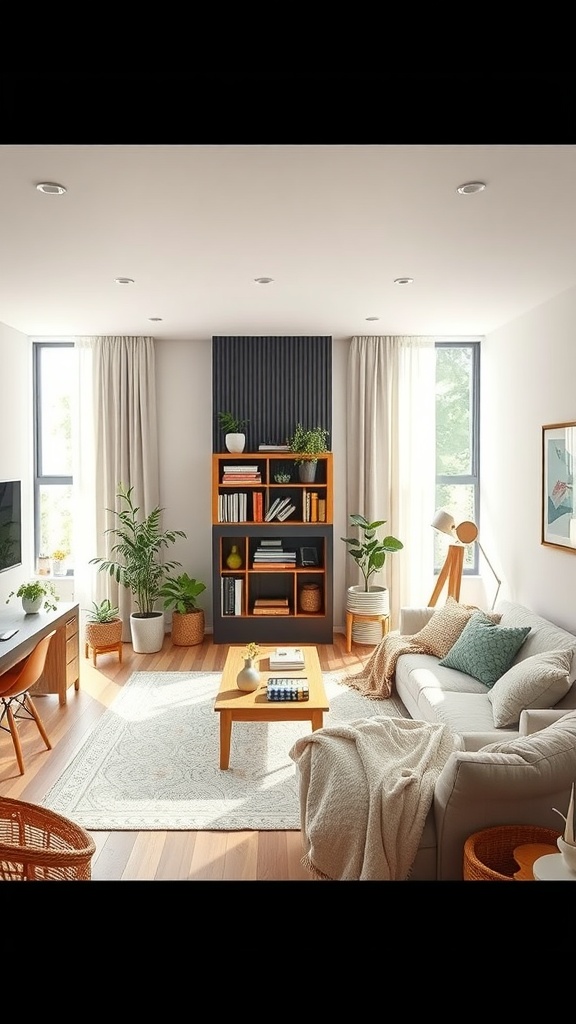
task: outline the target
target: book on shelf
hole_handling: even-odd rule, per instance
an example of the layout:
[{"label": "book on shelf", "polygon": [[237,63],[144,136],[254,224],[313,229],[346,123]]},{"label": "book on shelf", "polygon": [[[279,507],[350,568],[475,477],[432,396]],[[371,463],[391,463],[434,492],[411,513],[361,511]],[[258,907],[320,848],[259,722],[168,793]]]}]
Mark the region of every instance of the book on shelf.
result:
[{"label": "book on shelf", "polygon": [[269,657],[270,669],[275,671],[282,670],[292,670],[303,669],[305,664],[302,648],[296,647],[278,647]]},{"label": "book on shelf", "polygon": [[252,491],[252,516],[253,522],[263,522],[263,492],[259,491]]},{"label": "book on shelf", "polygon": [[259,541],[259,547],[280,547],[281,549],[283,543],[282,539],[272,538],[268,539],[264,538]]},{"label": "book on shelf", "polygon": [[254,560],[275,561],[275,560],[286,561],[296,560],[296,552],[280,549],[257,549],[254,555]]},{"label": "book on shelf", "polygon": [[309,700],[309,686],[307,678],[295,678],[269,677],[267,684],[267,700],[272,701],[305,701]]},{"label": "book on shelf", "polygon": [[317,567],[319,564],[318,552],[316,548],[311,546],[305,546],[300,548],[300,564],[304,567]]},{"label": "book on shelf", "polygon": [[235,595],[234,614],[238,616],[242,614],[242,604],[243,582],[242,578],[234,578],[235,588]]},{"label": "book on shelf", "polygon": [[277,511],[276,517],[279,521],[283,521],[295,511],[295,505],[292,504],[285,507],[278,512]]},{"label": "book on shelf", "polygon": [[275,499],[266,514],[265,519],[268,522],[278,517],[278,513],[288,505],[291,500],[289,496],[280,496]]},{"label": "book on shelf", "polygon": [[268,571],[273,570],[278,571],[296,568],[296,564],[294,561],[282,562],[269,562],[253,561],[252,566],[253,570],[264,571]]},{"label": "book on shelf", "polygon": [[318,521],[323,523],[326,522],[326,500],[319,497],[318,502]]},{"label": "book on shelf", "polygon": [[224,465],[222,468],[224,473],[259,473],[260,471],[258,465],[242,465],[239,464],[235,465]]},{"label": "book on shelf", "polygon": [[266,615],[270,616],[289,615],[290,611],[289,607],[283,606],[259,606],[253,608],[253,615]]},{"label": "book on shelf", "polygon": [[310,493],[310,522],[318,522],[318,492],[314,491]]},{"label": "book on shelf", "polygon": [[290,445],[283,444],[285,445],[265,444],[259,444],[258,449],[260,451],[268,451],[273,452],[280,451],[287,452],[291,451]]},{"label": "book on shelf", "polygon": [[259,598],[255,599],[254,604],[255,607],[288,607],[289,602],[287,597],[281,597],[277,598]]}]

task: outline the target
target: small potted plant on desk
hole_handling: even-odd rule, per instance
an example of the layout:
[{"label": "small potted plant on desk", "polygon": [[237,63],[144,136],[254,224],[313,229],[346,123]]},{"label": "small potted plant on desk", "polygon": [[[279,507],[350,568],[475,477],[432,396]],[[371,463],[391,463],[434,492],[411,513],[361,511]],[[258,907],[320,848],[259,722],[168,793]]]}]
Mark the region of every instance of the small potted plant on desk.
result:
[{"label": "small potted plant on desk", "polygon": [[51,581],[43,580],[34,580],[24,583],[19,586],[18,590],[10,592],[6,601],[7,604],[14,595],[21,599],[23,609],[26,614],[31,614],[39,612],[43,606],[44,610],[49,611],[56,611],[59,598],[54,585]]},{"label": "small potted plant on desk", "polygon": [[88,616],[85,627],[85,657],[88,657],[88,649],[92,648],[94,665],[96,665],[97,654],[112,651],[117,651],[122,662],[122,635],[123,623],[119,613],[119,608],[112,605],[109,599],[105,599],[100,602],[93,602],[91,609],[86,609]]},{"label": "small potted plant on desk", "polygon": [[172,618],[172,644],[179,646],[192,646],[203,642],[205,625],[203,609],[197,606],[197,598],[206,588],[205,584],[192,578],[187,573],[183,573],[178,576],[169,578],[165,581],[160,590],[160,597],[164,598],[164,610],[173,609]]}]

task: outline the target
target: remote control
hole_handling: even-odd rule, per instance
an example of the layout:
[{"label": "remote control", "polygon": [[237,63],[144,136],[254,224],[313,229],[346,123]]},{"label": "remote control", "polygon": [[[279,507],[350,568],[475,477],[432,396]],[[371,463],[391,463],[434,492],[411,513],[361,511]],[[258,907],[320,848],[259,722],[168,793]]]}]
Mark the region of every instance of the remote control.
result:
[{"label": "remote control", "polygon": [[14,630],[7,631],[2,634],[0,634],[0,641],[6,641],[13,637],[18,631],[18,629],[12,629]]}]

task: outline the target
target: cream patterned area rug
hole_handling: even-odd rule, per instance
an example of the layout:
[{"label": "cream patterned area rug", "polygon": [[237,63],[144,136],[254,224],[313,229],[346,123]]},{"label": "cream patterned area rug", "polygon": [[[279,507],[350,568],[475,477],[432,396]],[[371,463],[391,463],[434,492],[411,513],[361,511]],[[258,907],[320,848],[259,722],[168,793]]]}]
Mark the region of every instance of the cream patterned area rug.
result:
[{"label": "cream patterned area rug", "polygon": [[[296,740],[310,731],[310,722],[233,723],[229,770],[219,770],[219,716],[213,709],[221,675],[216,672],[135,672],[72,758],[60,778],[43,800],[43,805],[94,831],[123,830],[298,830],[300,826],[296,765],[287,754]],[[377,715],[409,717],[398,697],[377,701],[366,698],[339,682],[344,673],[323,674],[331,711],[324,715],[324,726]]]}]

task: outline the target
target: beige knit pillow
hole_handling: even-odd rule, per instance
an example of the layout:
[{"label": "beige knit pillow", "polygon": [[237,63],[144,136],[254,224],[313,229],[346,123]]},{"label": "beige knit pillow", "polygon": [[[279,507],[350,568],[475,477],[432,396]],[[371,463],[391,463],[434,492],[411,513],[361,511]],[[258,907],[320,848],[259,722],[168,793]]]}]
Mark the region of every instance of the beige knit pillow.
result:
[{"label": "beige knit pillow", "polygon": [[445,657],[459,637],[475,609],[459,604],[453,597],[448,597],[445,606],[434,613],[425,627],[412,636],[412,640],[424,647],[426,652],[439,658]]}]

